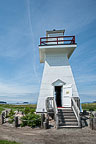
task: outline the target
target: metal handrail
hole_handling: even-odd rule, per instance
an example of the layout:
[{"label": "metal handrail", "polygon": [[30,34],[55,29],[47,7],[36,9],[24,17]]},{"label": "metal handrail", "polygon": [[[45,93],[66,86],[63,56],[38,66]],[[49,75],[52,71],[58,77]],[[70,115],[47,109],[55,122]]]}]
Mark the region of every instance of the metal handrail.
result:
[{"label": "metal handrail", "polygon": [[[53,44],[58,45],[59,44],[64,44],[65,41],[66,42],[70,42],[69,43],[65,43],[65,44],[70,44],[75,44],[75,36],[60,36],[56,37],[41,37],[40,40],[40,45],[46,45]],[[64,42],[61,43],[59,42]],[[65,39],[66,38],[68,39]],[[70,39],[69,40],[69,38],[70,38]],[[54,42],[55,42],[55,43],[54,44]]]}]

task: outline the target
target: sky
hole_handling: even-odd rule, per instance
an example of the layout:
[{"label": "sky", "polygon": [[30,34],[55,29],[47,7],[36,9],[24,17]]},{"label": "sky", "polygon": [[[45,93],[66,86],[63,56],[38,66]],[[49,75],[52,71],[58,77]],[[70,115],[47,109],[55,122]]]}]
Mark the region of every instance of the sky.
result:
[{"label": "sky", "polygon": [[65,29],[65,35],[75,35],[76,37],[77,48],[72,55],[69,61],[75,78],[81,101],[82,102],[89,102],[96,101],[96,0],[0,0],[0,101],[4,101],[12,103],[17,102],[21,102],[28,101],[26,102],[36,103],[38,98],[42,76],[44,64],[40,64],[39,55],[39,51],[38,46],[40,41],[40,37],[46,36],[46,30],[51,30],[56,29],[58,30]]}]

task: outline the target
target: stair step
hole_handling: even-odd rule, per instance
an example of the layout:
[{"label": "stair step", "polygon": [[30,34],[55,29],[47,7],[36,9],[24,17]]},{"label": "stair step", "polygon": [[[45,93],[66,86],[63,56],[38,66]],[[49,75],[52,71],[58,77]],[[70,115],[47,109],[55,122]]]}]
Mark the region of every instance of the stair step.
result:
[{"label": "stair step", "polygon": [[58,110],[58,112],[73,112],[73,110],[71,109],[65,109],[61,110]]},{"label": "stair step", "polygon": [[63,123],[59,123],[59,126],[77,126],[78,124],[78,122],[67,122]]},{"label": "stair step", "polygon": [[73,113],[61,113],[63,114],[59,113],[58,112],[58,116],[75,116],[75,114]]},{"label": "stair step", "polygon": [[[67,116],[64,115],[64,119],[76,119],[75,115],[72,116],[68,115],[69,116],[65,115]],[[60,119],[60,116],[59,117]]]},{"label": "stair step", "polygon": [[62,109],[73,109],[70,107],[58,107],[58,111],[60,109],[64,110]]},{"label": "stair step", "polygon": [[77,120],[75,116],[66,116],[68,117],[63,116],[65,117],[59,116],[58,119],[64,119],[65,121],[68,120],[74,120],[72,119]]},{"label": "stair step", "polygon": [[77,119],[59,119],[59,121],[70,122],[77,122]]},{"label": "stair step", "polygon": [[70,125],[71,126],[59,126],[59,129],[64,128],[82,128],[78,126],[74,126]]},{"label": "stair step", "polygon": [[72,108],[64,108],[62,109],[57,109],[60,110],[72,110]]},{"label": "stair step", "polygon": [[78,128],[78,122],[72,109],[70,108],[61,108],[63,109],[58,109],[58,113],[59,123],[59,127],[62,128]]},{"label": "stair step", "polygon": [[[78,122],[77,121],[73,122],[75,121],[63,121],[65,125],[66,124],[78,124]],[[59,124],[63,122],[61,120],[61,122]]]},{"label": "stair step", "polygon": [[61,114],[66,113],[75,113],[72,111],[60,111],[62,112],[59,111],[58,113],[63,113]]}]

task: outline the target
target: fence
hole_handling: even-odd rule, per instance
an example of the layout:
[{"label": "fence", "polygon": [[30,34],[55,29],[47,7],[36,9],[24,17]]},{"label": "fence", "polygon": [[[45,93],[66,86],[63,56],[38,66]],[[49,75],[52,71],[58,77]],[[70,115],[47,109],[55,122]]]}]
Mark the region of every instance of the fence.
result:
[{"label": "fence", "polygon": [[52,45],[52,44],[56,45],[63,44],[75,44],[75,36],[60,36],[56,37],[41,37],[40,40],[40,45]]},{"label": "fence", "polygon": [[[45,118],[45,114],[41,114],[41,124],[41,128],[48,129],[49,127],[49,118],[46,116]],[[2,124],[6,123],[6,117],[8,116],[8,112],[6,111],[4,112],[2,112],[1,117],[1,122]],[[18,116],[14,116],[14,125],[15,127],[19,127],[20,125],[19,121],[19,117]],[[35,120],[23,120],[22,118],[21,122],[23,123],[24,122],[29,122],[33,123],[39,120],[40,120],[40,118],[36,118]]]}]

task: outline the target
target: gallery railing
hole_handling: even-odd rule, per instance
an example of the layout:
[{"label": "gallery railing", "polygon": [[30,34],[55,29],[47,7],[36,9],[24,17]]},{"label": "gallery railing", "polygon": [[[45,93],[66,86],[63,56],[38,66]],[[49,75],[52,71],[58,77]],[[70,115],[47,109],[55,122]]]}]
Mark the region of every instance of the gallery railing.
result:
[{"label": "gallery railing", "polygon": [[60,36],[56,37],[41,37],[40,40],[40,45],[53,45],[66,44],[75,44],[75,36]]}]

